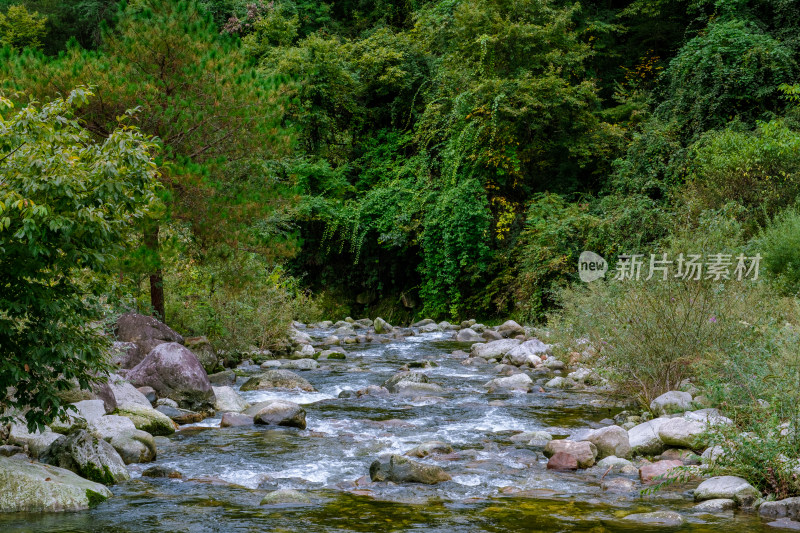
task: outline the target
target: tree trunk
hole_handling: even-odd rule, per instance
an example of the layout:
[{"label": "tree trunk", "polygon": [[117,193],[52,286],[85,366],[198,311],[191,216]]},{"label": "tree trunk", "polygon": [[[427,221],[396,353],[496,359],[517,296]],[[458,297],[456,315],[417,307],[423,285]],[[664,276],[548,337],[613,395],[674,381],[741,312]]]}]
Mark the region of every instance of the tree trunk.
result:
[{"label": "tree trunk", "polygon": [[159,254],[159,244],[158,240],[159,232],[159,224],[154,224],[145,228],[144,237],[144,244],[151,252],[156,259],[157,268],[149,275],[150,287],[150,295],[151,305],[154,316],[165,323],[165,309],[163,279],[163,272],[160,265]]}]

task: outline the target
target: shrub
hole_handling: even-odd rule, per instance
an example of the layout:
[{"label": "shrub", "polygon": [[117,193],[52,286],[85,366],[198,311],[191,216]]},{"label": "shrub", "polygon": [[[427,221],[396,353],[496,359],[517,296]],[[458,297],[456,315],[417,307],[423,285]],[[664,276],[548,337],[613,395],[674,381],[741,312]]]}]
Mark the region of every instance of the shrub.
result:
[{"label": "shrub", "polygon": [[767,275],[771,277],[779,291],[784,294],[797,295],[800,291],[800,213],[795,209],[789,209],[782,213],[770,222],[757,238],[755,247],[764,257],[763,262]]},{"label": "shrub", "polygon": [[576,266],[581,251],[587,250],[607,256],[641,246],[666,232],[668,214],[651,200],[642,196],[632,195],[627,197],[609,196],[599,200],[580,202],[568,202],[564,197],[554,194],[542,194],[536,196],[528,208],[525,225],[518,242],[517,262],[518,272],[512,282],[516,297],[518,318],[524,321],[539,321],[550,310],[557,299],[559,288],[567,283],[578,281]]},{"label": "shrub", "polygon": [[698,369],[703,387],[711,401],[718,405],[735,423],[730,426],[719,426],[714,433],[715,442],[721,446],[723,453],[711,463],[709,473],[716,475],[736,475],[744,478],[761,490],[778,498],[800,495],[800,463],[797,459],[800,455],[800,355],[797,350],[800,333],[796,326],[784,321],[789,318],[796,323],[795,301],[782,300],[789,303],[784,310],[774,308],[758,314],[758,323],[748,327],[746,337],[726,352],[712,353]]},{"label": "shrub", "polygon": [[[286,274],[280,266],[253,252],[217,249],[203,253],[193,241],[187,228],[172,225],[166,230],[163,260],[165,276],[166,298],[165,303],[169,325],[186,336],[206,335],[215,348],[229,352],[245,353],[254,348],[281,349],[285,341],[287,329],[293,320],[310,321],[319,319],[319,306],[308,294],[299,288],[298,280]],[[148,292],[140,290],[137,295],[138,307],[147,313]],[[144,276],[138,281],[145,282]]]},{"label": "shrub", "polygon": [[733,127],[708,133],[691,148],[690,179],[689,195],[697,197],[699,202],[706,208],[718,208],[732,200],[749,209],[753,222],[764,222],[785,207],[794,203],[800,193],[800,134],[780,119],[767,123],[763,123],[754,131],[739,131]]},{"label": "shrub", "polygon": [[[711,353],[726,353],[730,346],[745,343],[749,326],[753,319],[753,309],[766,309],[773,298],[765,284],[748,280],[722,282],[702,276],[700,280],[677,279],[671,274],[663,281],[659,272],[647,282],[647,269],[643,268],[642,280],[611,280],[566,288],[561,294],[562,311],[550,318],[552,329],[573,339],[587,336],[595,347],[610,379],[619,394],[638,400],[646,408],[655,397],[667,391],[677,389],[686,378],[692,376],[698,365]],[[656,255],[665,252],[672,261],[680,254],[733,254],[741,232],[741,227],[724,212],[704,213],[696,228],[681,230],[666,242]],[[611,270],[607,278],[614,277]]]}]

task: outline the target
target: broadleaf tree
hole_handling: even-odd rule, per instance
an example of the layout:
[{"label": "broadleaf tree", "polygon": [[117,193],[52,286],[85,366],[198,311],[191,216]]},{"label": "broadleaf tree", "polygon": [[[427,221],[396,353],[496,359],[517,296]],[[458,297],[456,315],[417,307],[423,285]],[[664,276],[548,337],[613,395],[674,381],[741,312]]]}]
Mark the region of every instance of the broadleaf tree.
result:
[{"label": "broadleaf tree", "polygon": [[90,133],[75,119],[75,109],[93,96],[90,91],[79,88],[40,107],[35,101],[17,109],[8,98],[0,97],[0,388],[11,393],[0,398],[3,422],[23,412],[29,428],[40,428],[65,412],[58,393],[73,387],[89,388],[106,367],[107,346],[110,342],[98,322],[102,317],[101,299],[108,288],[103,281],[124,247],[129,226],[138,224],[156,200],[157,168],[153,158],[157,145],[134,127],[121,123],[101,142],[95,142]]}]

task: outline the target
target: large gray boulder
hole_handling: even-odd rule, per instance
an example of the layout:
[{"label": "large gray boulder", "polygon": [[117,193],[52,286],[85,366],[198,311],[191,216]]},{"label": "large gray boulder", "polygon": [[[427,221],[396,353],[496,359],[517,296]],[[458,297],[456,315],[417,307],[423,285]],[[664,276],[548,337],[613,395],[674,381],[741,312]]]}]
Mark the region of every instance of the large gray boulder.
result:
[{"label": "large gray boulder", "polygon": [[298,389],[309,392],[315,392],[314,387],[305,379],[291,371],[282,369],[276,369],[274,370],[269,370],[261,374],[254,376],[249,379],[240,387],[240,391],[267,390],[276,388],[293,389]]},{"label": "large gray boulder", "polygon": [[793,520],[800,520],[800,497],[792,497],[781,500],[764,502],[760,505],[758,509],[760,515],[766,518],[770,518],[774,519],[787,517]]},{"label": "large gray boulder", "polygon": [[732,499],[740,506],[746,508],[751,507],[761,497],[760,492],[742,478],[735,476],[717,476],[704,481],[694,490],[694,497],[696,501],[703,501],[715,499]]},{"label": "large gray boulder", "polygon": [[679,391],[669,391],[652,400],[650,407],[651,411],[657,416],[682,413],[691,409],[692,405],[692,397],[690,393]]},{"label": "large gray boulder", "polygon": [[125,342],[131,342],[137,345],[138,349],[135,353],[128,352],[123,368],[132,368],[140,362],[158,345],[171,342],[184,343],[183,337],[161,322],[153,317],[141,315],[136,313],[127,313],[120,316],[115,327],[115,331],[118,341]]},{"label": "large gray boulder", "polygon": [[122,416],[112,415],[106,415],[89,423],[88,431],[94,435],[108,442],[119,454],[125,464],[144,463],[155,460],[157,454],[156,445],[153,437],[150,433],[137,429],[131,419]]},{"label": "large gray boulder", "polygon": [[376,334],[389,333],[393,331],[393,327],[383,319],[378,316],[374,321],[374,329]]},{"label": "large gray boulder", "polygon": [[472,345],[471,350],[471,355],[474,357],[480,357],[484,359],[497,359],[501,358],[513,349],[520,345],[522,341],[514,339],[504,339],[500,340],[496,340],[486,343],[477,343]]},{"label": "large gray boulder", "polygon": [[490,393],[501,391],[521,391],[526,392],[530,391],[533,381],[527,374],[519,373],[506,377],[495,378],[484,384]]},{"label": "large gray boulder", "polygon": [[114,398],[117,407],[124,404],[139,404],[144,406],[151,407],[151,403],[144,394],[129,382],[116,374],[110,374],[108,380],[108,385]]},{"label": "large gray boulder", "polygon": [[522,343],[508,351],[504,358],[505,362],[518,366],[526,364],[533,366],[538,366],[542,364],[541,356],[550,353],[552,346],[537,339],[532,339]]},{"label": "large gray boulder", "polygon": [[197,357],[201,364],[208,374],[214,373],[219,365],[219,358],[215,350],[208,339],[204,335],[199,337],[185,338],[185,346]]},{"label": "large gray boulder", "polygon": [[591,431],[584,439],[594,444],[597,449],[597,458],[601,459],[606,457],[613,456],[623,458],[627,458],[631,456],[631,448],[627,431],[621,427],[614,425]]},{"label": "large gray boulder", "polygon": [[306,412],[302,407],[295,403],[282,400],[274,400],[270,401],[256,403],[245,411],[246,415],[252,416],[256,425],[272,425],[290,427],[295,427],[301,429],[306,429]]},{"label": "large gray boulder", "polygon": [[117,406],[112,390],[102,377],[98,376],[101,381],[92,383],[90,389],[81,389],[77,381],[72,379],[70,388],[60,391],[56,393],[63,403],[74,403],[85,400],[102,400],[107,413],[113,411]]},{"label": "large gray boulder", "polygon": [[[144,357],[139,357],[140,350],[138,345],[133,342],[114,341],[110,353],[112,363],[122,369],[131,368],[136,364]],[[135,360],[137,363],[131,363]]]},{"label": "large gray boulder", "polygon": [[213,389],[216,400],[215,405],[215,410],[219,412],[241,412],[248,408],[249,404],[230,386],[214,386]]},{"label": "large gray boulder", "polygon": [[75,410],[70,410],[65,418],[55,420],[50,424],[50,428],[55,432],[64,434],[68,433],[72,428],[85,429],[88,422],[101,417],[106,414],[105,406],[103,400],[84,400],[70,404]]},{"label": "large gray boulder", "polygon": [[501,334],[505,338],[513,337],[519,335],[525,335],[525,331],[523,327],[513,320],[509,320],[497,327],[497,332]]},{"label": "large gray boulder", "polygon": [[406,457],[399,455],[392,455],[387,463],[382,463],[378,460],[374,461],[370,467],[370,477],[372,481],[391,481],[397,483],[411,483],[434,484],[453,479],[442,468],[435,466],[427,465],[411,460]]},{"label": "large gray boulder", "polygon": [[657,455],[663,452],[666,446],[659,435],[659,428],[670,419],[666,418],[657,418],[652,420],[639,424],[628,430],[629,443],[631,447],[632,454],[637,455]]},{"label": "large gray boulder", "polygon": [[150,407],[137,404],[124,404],[119,406],[115,414],[128,418],[133,422],[135,428],[149,433],[154,436],[167,436],[175,433],[175,425],[169,417]]},{"label": "large gray boulder", "polygon": [[44,432],[37,432],[31,433],[23,423],[12,423],[10,430],[8,439],[8,443],[23,447],[27,446],[31,457],[36,458],[45,453],[52,443],[59,439],[61,435],[52,431],[47,427]]},{"label": "large gray boulder", "polygon": [[473,343],[478,342],[482,342],[483,338],[480,334],[470,328],[466,328],[459,331],[456,336],[456,340],[459,342],[469,342]]},{"label": "large gray boulder", "polygon": [[109,498],[113,495],[104,485],[87,480],[68,470],[50,465],[16,460],[0,456],[0,513],[28,512],[33,513],[84,510]]},{"label": "large gray boulder", "polygon": [[53,442],[47,451],[42,457],[42,462],[70,470],[89,480],[107,485],[111,485],[129,479],[129,474],[122,459],[112,445],[85,430],[78,430]]},{"label": "large gray boulder", "polygon": [[694,450],[702,450],[706,448],[708,443],[706,432],[708,428],[708,424],[695,420],[683,418],[672,418],[661,424],[659,428],[659,436],[662,442],[669,447],[686,448]]},{"label": "large gray boulder", "polygon": [[399,392],[399,387],[401,383],[429,383],[429,379],[424,373],[405,371],[406,372],[401,372],[394,375],[385,381],[381,386],[393,393]]},{"label": "large gray boulder", "polygon": [[159,398],[169,398],[177,402],[180,407],[195,411],[209,411],[213,409],[214,401],[214,393],[206,372],[195,355],[182,345],[173,342],[158,345],[135,367],[127,375],[127,379],[135,386],[149,386],[156,390]]}]

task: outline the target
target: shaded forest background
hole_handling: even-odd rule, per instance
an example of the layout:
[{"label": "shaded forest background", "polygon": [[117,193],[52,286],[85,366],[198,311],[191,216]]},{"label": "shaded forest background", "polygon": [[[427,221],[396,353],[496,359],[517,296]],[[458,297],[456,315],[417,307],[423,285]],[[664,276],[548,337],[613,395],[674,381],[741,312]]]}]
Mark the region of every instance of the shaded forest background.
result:
[{"label": "shaded forest background", "polygon": [[[128,120],[158,143],[159,190],[148,216],[130,227],[124,252],[106,282],[109,304],[156,311],[173,327],[229,347],[267,346],[290,320],[375,315],[399,322],[417,317],[540,320],[558,304],[558,289],[577,280],[577,256],[587,248],[610,258],[622,253],[648,253],[677,232],[702,231],[720,221],[735,223],[740,242],[755,242],[777,219],[785,228],[800,189],[800,136],[797,94],[800,5],[790,0],[591,1],[499,0],[319,1],[107,1],[0,0],[0,87],[12,101],[45,100],[90,85],[94,94],[78,113],[81,123],[99,140],[107,137],[127,110],[135,110]],[[770,269],[784,294],[796,294],[799,265],[789,249],[775,243]]]}]

